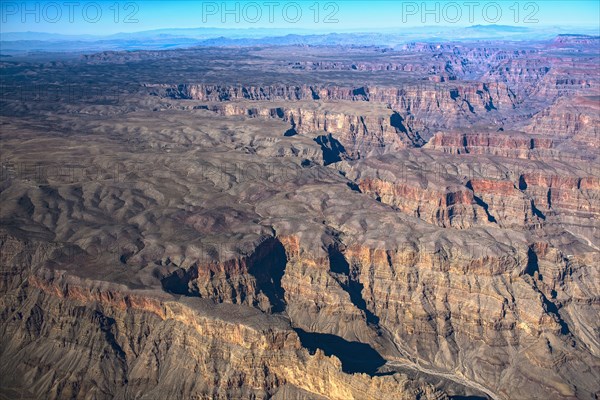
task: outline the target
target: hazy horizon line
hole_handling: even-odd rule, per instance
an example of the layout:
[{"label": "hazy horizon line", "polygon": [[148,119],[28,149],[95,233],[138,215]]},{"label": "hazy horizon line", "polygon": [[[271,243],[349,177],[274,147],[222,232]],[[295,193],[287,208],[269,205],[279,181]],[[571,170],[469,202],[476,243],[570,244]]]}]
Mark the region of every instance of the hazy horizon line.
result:
[{"label": "hazy horizon line", "polygon": [[299,28],[265,27],[242,27],[238,28],[213,26],[209,27],[168,27],[126,32],[128,31],[103,34],[93,33],[66,33],[46,31],[35,31],[31,30],[23,31],[18,31],[0,32],[0,37],[4,35],[23,34],[43,34],[63,36],[80,37],[84,36],[91,37],[107,37],[119,35],[131,35],[163,31],[184,31],[201,30],[250,32],[253,31],[263,31],[321,33],[381,33],[381,31],[406,31],[424,29],[437,29],[484,28],[496,27],[499,28],[513,28],[532,31],[554,28],[563,29],[598,29],[598,36],[600,36],[600,28],[596,25],[586,25],[554,24],[529,26],[501,24],[481,24],[459,25],[422,25],[398,27],[372,27],[331,29],[319,28],[309,28],[305,27]]}]

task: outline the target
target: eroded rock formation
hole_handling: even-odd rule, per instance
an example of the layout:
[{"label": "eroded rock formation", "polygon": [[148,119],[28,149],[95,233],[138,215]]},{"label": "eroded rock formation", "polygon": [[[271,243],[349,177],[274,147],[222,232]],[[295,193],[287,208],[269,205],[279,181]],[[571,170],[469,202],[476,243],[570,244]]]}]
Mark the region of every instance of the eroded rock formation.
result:
[{"label": "eroded rock formation", "polygon": [[398,49],[350,48],[356,61],[322,48],[295,48],[283,57],[278,48],[194,49],[166,52],[109,52],[59,64],[3,63],[14,83],[28,75],[40,83],[66,82],[79,68],[90,77],[101,77],[109,65],[115,82],[139,82],[110,102],[100,93],[80,102],[2,97],[1,253],[0,394],[7,398],[74,398],[443,399],[466,395],[497,399],[594,399],[600,395],[600,276],[599,265],[600,172],[597,168],[598,83],[595,38],[560,37],[555,41],[515,49],[506,44],[411,44]]}]

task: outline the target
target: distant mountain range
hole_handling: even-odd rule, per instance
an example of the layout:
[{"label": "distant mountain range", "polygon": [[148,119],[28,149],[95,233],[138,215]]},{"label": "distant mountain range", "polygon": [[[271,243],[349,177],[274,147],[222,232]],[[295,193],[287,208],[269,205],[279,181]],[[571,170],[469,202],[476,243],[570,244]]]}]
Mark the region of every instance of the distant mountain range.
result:
[{"label": "distant mountain range", "polygon": [[301,29],[294,30],[265,28],[251,29],[195,28],[179,28],[154,30],[131,33],[122,33],[104,36],[84,35],[67,35],[38,32],[9,32],[0,34],[2,49],[1,53],[5,55],[33,52],[84,52],[114,50],[163,49],[197,46],[245,46],[268,45],[375,45],[392,47],[415,41],[436,41],[509,40],[513,41],[528,40],[548,40],[560,34],[572,33],[597,35],[597,28],[580,28],[551,26],[534,28],[502,25],[475,25],[467,27],[445,26],[426,26],[414,28],[386,29],[375,32],[366,30],[362,32],[350,31],[329,32]]}]

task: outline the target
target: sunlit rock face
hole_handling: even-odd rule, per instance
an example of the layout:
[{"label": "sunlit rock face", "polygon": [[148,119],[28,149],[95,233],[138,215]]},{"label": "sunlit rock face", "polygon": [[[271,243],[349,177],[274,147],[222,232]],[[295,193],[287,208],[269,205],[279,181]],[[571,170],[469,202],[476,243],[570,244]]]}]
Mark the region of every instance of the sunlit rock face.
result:
[{"label": "sunlit rock face", "polygon": [[[562,36],[544,43],[411,44],[396,49],[296,47],[209,48],[167,51],[109,52],[61,60],[2,60],[7,91],[1,99],[2,149],[0,255],[0,392],[2,398],[95,399],[165,398],[198,399],[422,399],[474,398],[513,399],[594,399],[600,394],[600,235],[600,171],[598,167],[599,60],[596,37]],[[43,87],[69,83],[79,96],[61,92],[30,97],[16,90],[25,78]]]}]

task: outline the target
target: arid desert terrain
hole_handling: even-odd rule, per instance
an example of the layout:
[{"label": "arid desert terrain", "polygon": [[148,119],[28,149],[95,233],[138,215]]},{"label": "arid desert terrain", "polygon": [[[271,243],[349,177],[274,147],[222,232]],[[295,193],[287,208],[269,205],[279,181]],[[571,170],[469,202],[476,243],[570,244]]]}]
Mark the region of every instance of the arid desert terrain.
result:
[{"label": "arid desert terrain", "polygon": [[598,399],[600,395],[600,37],[562,34],[548,41],[412,43],[395,49],[375,46],[244,46],[69,54],[47,53],[2,58],[0,215],[0,399]]}]

